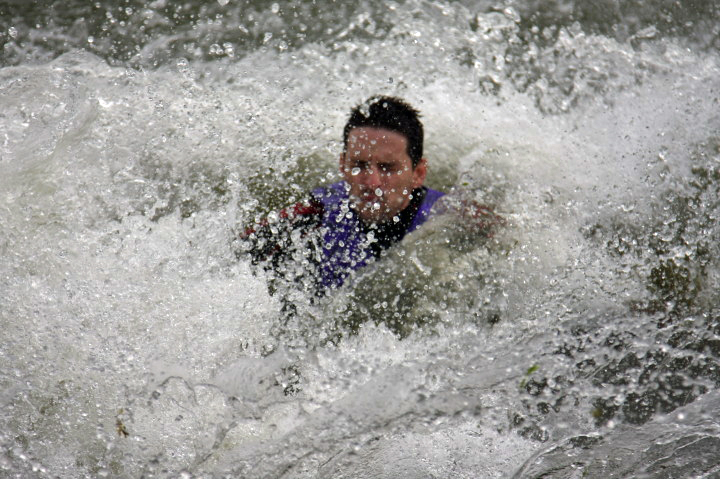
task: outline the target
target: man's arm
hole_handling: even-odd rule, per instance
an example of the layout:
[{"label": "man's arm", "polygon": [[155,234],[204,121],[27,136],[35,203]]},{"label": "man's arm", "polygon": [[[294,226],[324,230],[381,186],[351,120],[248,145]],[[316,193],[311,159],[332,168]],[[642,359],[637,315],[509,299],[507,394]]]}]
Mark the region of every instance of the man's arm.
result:
[{"label": "man's arm", "polygon": [[480,204],[472,200],[462,200],[459,212],[461,217],[472,230],[486,237],[491,237],[497,228],[505,224],[505,220],[500,216],[494,213],[491,207]]},{"label": "man's arm", "polygon": [[240,246],[238,256],[249,254],[254,265],[271,260],[275,262],[286,253],[294,245],[293,232],[299,232],[300,238],[304,238],[308,233],[320,225],[323,209],[322,204],[313,198],[307,201],[299,202],[272,215],[248,227],[239,236]]}]

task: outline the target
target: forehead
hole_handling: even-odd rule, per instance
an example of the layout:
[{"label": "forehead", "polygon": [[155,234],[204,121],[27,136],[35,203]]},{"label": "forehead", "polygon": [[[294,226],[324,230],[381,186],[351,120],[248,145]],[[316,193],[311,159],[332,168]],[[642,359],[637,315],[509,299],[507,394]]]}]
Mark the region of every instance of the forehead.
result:
[{"label": "forehead", "polygon": [[348,153],[353,154],[359,154],[360,152],[369,150],[373,152],[378,152],[395,153],[402,154],[407,152],[407,140],[405,136],[397,132],[383,128],[363,127],[359,127],[351,130],[348,135]]}]

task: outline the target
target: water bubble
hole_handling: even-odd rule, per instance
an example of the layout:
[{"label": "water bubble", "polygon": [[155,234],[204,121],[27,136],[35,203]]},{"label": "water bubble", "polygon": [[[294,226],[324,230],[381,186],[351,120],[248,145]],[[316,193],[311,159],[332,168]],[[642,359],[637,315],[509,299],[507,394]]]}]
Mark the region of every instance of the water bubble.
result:
[{"label": "water bubble", "polygon": [[521,19],[521,17],[517,10],[512,7],[507,7],[502,10],[503,14],[509,19],[516,23],[520,23]]},{"label": "water bubble", "polygon": [[272,13],[276,14],[279,12],[280,8],[278,3],[274,3],[271,5],[271,9]]},{"label": "water bubble", "polygon": [[17,38],[18,33],[16,28],[14,27],[10,27],[8,30],[8,35],[12,38],[14,39]]},{"label": "water bubble", "polygon": [[360,172],[360,168],[358,167],[353,167],[351,171],[351,175],[354,176],[358,175]]},{"label": "water bubble", "polygon": [[229,0],[217,0],[220,5],[223,6],[227,5],[229,2]]},{"label": "water bubble", "polygon": [[382,196],[383,194],[383,193],[382,189],[378,188],[376,188],[375,192],[374,192],[376,196]]},{"label": "water bubble", "polygon": [[654,38],[658,35],[658,31],[656,27],[652,25],[639,31],[634,35],[635,38],[642,39],[650,39]]}]

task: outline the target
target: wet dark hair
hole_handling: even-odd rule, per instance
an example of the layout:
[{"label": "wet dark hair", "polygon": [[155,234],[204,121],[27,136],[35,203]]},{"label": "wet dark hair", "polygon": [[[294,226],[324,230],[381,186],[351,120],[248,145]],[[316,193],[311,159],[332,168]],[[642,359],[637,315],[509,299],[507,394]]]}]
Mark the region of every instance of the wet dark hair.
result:
[{"label": "wet dark hair", "polygon": [[393,131],[403,135],[407,140],[407,152],[413,164],[413,168],[417,166],[422,158],[424,137],[423,126],[419,119],[420,114],[417,110],[400,98],[387,96],[374,96],[351,110],[351,114],[344,128],[343,135],[343,145],[346,150],[349,134],[352,129],[362,127],[381,128]]}]

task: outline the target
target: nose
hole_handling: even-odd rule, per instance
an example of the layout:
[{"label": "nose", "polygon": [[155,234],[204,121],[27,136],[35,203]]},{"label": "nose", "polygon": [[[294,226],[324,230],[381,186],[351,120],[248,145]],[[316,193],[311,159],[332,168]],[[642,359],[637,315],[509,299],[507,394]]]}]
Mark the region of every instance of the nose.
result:
[{"label": "nose", "polygon": [[376,188],[382,184],[380,171],[374,167],[369,167],[364,170],[363,175],[363,182],[367,187]]}]

